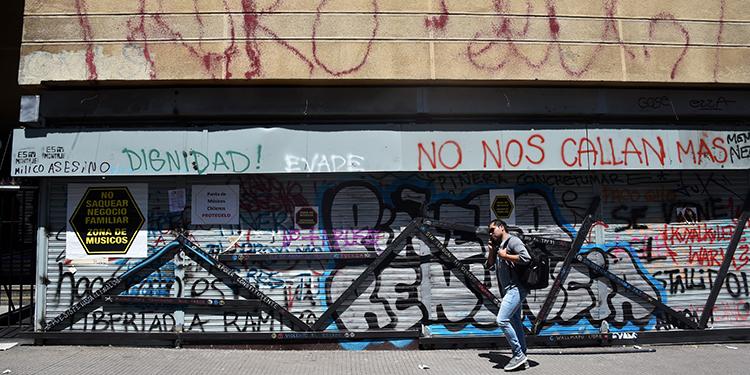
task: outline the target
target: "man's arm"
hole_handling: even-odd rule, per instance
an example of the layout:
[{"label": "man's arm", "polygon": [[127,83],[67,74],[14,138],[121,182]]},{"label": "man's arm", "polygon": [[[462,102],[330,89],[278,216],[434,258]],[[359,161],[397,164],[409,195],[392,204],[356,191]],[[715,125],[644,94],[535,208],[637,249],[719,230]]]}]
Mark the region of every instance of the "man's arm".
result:
[{"label": "man's arm", "polygon": [[518,255],[511,254],[506,251],[508,250],[504,248],[499,250],[498,255],[499,255],[501,259],[509,261],[515,264],[520,262],[522,258]]},{"label": "man's arm", "polygon": [[530,262],[531,258],[524,244],[517,237],[513,237],[506,246],[511,249],[513,253],[512,253],[505,248],[499,250],[498,255],[502,259],[506,260],[515,264],[527,264]]}]

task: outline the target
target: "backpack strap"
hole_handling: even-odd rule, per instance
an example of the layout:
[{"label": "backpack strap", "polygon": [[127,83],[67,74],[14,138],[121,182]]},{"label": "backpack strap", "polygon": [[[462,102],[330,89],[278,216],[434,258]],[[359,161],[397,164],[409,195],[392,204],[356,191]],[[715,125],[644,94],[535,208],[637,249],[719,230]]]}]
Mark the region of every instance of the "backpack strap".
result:
[{"label": "backpack strap", "polygon": [[507,246],[511,238],[510,236],[507,240],[500,245],[500,248],[507,248]]}]

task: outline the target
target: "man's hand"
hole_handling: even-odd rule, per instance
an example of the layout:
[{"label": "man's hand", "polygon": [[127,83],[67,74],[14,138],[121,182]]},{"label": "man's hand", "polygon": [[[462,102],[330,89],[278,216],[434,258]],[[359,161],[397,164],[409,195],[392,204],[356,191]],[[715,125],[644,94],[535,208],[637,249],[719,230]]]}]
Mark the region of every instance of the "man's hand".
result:
[{"label": "man's hand", "polygon": [[518,262],[519,256],[517,255],[512,254],[508,253],[507,248],[501,248],[503,249],[498,249],[498,251],[497,256],[508,264],[509,267],[513,268],[515,267],[517,262]]},{"label": "man's hand", "polygon": [[483,265],[485,269],[489,269],[490,270],[494,269],[496,265],[497,255],[497,248],[494,244],[491,237],[489,244],[488,242],[488,250],[487,259]]},{"label": "man's hand", "polygon": [[506,248],[502,248],[498,250],[498,256],[502,259],[504,260],[508,254]]}]

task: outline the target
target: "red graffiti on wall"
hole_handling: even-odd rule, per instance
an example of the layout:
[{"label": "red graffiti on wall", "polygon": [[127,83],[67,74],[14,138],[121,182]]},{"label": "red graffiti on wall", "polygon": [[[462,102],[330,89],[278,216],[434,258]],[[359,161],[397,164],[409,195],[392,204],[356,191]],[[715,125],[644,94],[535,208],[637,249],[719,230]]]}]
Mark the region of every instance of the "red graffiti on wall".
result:
[{"label": "red graffiti on wall", "polygon": [[[138,14],[126,21],[127,29],[126,38],[130,43],[141,46],[143,55],[148,65],[150,79],[158,79],[158,74],[152,41],[157,38],[176,43],[187,51],[203,68],[212,79],[222,78],[227,79],[232,78],[231,67],[238,65],[237,58],[243,49],[248,61],[244,76],[248,79],[263,77],[263,54],[259,40],[265,38],[281,46],[297,59],[307,66],[311,76],[317,68],[336,78],[358,72],[367,62],[372,52],[373,44],[379,30],[379,8],[377,0],[371,0],[373,26],[360,60],[343,67],[333,67],[323,59],[318,36],[324,10],[331,0],[320,0],[316,8],[311,35],[312,53],[307,55],[262,22],[264,17],[279,10],[284,0],[277,0],[264,8],[259,7],[256,0],[241,0],[241,25],[237,25],[235,18],[236,10],[232,8],[227,0],[223,0],[224,11],[229,15],[228,23],[229,45],[220,53],[206,50],[203,45],[204,22],[199,12],[197,0],[193,0],[197,30],[199,35],[198,41],[192,41],[187,38],[163,16],[162,0],[150,0],[158,5],[159,12],[148,12],[146,4],[148,0],[139,0]],[[89,80],[94,80],[98,78],[93,48],[94,35],[90,26],[86,0],[76,0],[76,7],[80,25],[83,31],[83,38],[87,45],[86,60]],[[222,66],[225,74],[221,78],[217,72]]]},{"label": "red graffiti on wall", "polygon": [[434,170],[439,168],[438,164],[443,168],[447,170],[453,170],[460,166],[463,160],[463,154],[462,149],[459,143],[453,140],[443,141],[439,146],[433,141],[426,145],[422,143],[418,143],[418,170],[423,171],[423,158],[425,158],[430,167]]},{"label": "red graffiti on wall", "polygon": [[440,16],[425,17],[424,22],[426,29],[433,29],[439,31],[445,30],[449,19],[449,15],[447,6],[445,0],[440,0]]},{"label": "red graffiti on wall", "polygon": [[724,26],[725,20],[726,0],[720,0],[720,11],[719,28],[717,33],[715,59],[714,63],[713,76],[715,82],[718,82],[719,57],[718,48],[722,44],[723,38]]},{"label": "red graffiti on wall", "polygon": [[[688,31],[682,24],[678,22],[672,14],[668,13],[660,13],[651,19],[649,23],[649,40],[653,41],[656,26],[661,23],[673,26],[675,28],[681,33],[684,38],[685,42],[684,46],[672,68],[670,75],[671,79],[675,79],[678,67],[683,60],[688,51],[688,48],[690,44],[690,36]],[[644,54],[647,58],[650,57],[648,46],[644,46]]]},{"label": "red graffiti on wall", "polygon": [[[546,0],[549,36],[552,41],[547,44],[542,57],[538,60],[534,61],[522,51],[515,40],[528,36],[532,17],[533,7],[530,0],[526,1],[527,7],[524,24],[521,30],[515,30],[509,9],[509,0],[493,0],[494,6],[498,19],[491,32],[481,31],[476,33],[472,42],[467,45],[466,55],[473,66],[479,69],[493,71],[501,71],[512,59],[519,59],[529,68],[537,70],[544,66],[550,61],[553,51],[557,52],[560,65],[567,74],[574,77],[579,77],[588,72],[597,60],[599,54],[606,44],[616,43],[620,45],[631,58],[635,57],[634,53],[626,46],[620,37],[615,17],[616,0],[606,0],[603,4],[605,14],[601,42],[597,43],[587,58],[583,59],[583,63],[576,67],[566,54],[560,41],[561,26],[558,21],[555,0]],[[480,61],[479,58],[487,54],[493,49],[507,47],[507,53],[502,54],[500,60],[495,62],[491,65]],[[489,36],[500,39],[496,41],[482,42],[479,40]]]},{"label": "red graffiti on wall", "polygon": [[[666,249],[674,263],[678,264],[679,253],[687,254],[688,265],[698,265],[708,267],[721,266],[724,260],[725,248],[732,239],[738,220],[734,218],[730,224],[708,224],[704,223],[692,225],[672,225],[664,224],[655,239],[655,247]],[[741,236],[734,256],[731,261],[732,267],[736,270],[742,270],[750,261],[750,247],[747,236]]]},{"label": "red graffiti on wall", "polygon": [[682,139],[670,140],[658,135],[628,136],[612,134],[573,136],[564,138],[550,136],[551,133],[534,132],[519,136],[507,136],[503,138],[448,140],[424,140],[416,143],[416,156],[418,170],[455,170],[468,164],[475,168],[481,161],[481,168],[486,170],[534,168],[556,159],[548,159],[548,155],[559,156],[559,162],[568,167],[574,168],[595,167],[600,168],[623,167],[665,167],[674,160],[685,165],[691,163],[696,166],[711,165],[722,165],[730,163],[729,153],[725,139],[721,136],[711,137],[707,133],[696,139]]},{"label": "red graffiti on wall", "polygon": [[596,233],[595,229],[598,227],[602,227],[604,229],[608,229],[610,226],[605,221],[601,220],[597,220],[597,221],[593,223],[589,231],[586,241],[589,243],[596,243]]},{"label": "red graffiti on wall", "polygon": [[582,167],[585,160],[589,160],[593,165],[606,166],[631,165],[636,164],[644,166],[651,166],[657,162],[661,166],[665,166],[666,154],[664,143],[661,137],[657,136],[655,142],[645,137],[638,138],[626,137],[624,142],[613,137],[595,137],[567,138],[562,142],[561,156],[563,163],[570,167],[577,166]]},{"label": "red graffiti on wall", "polygon": [[367,61],[372,49],[373,43],[378,32],[379,27],[378,8],[378,3],[376,0],[372,0],[373,14],[373,22],[374,26],[366,46],[364,55],[359,63],[351,67],[337,70],[331,68],[320,60],[319,53],[319,49],[317,39],[318,30],[320,26],[322,11],[329,0],[322,0],[316,10],[316,15],[313,27],[312,38],[312,42],[313,56],[316,64],[326,72],[331,75],[337,77],[351,74],[360,70]]},{"label": "red graffiti on wall", "polygon": [[[750,302],[743,299],[735,299],[737,300],[723,301],[716,302],[712,310],[711,316],[712,322],[729,322],[746,321],[750,319]],[[705,305],[699,305],[689,304],[686,309],[694,312],[695,316],[700,316],[705,309]],[[673,306],[673,308],[678,309],[678,306]]]},{"label": "red graffiti on wall", "polygon": [[81,27],[83,39],[87,45],[86,58],[85,58],[88,74],[88,80],[95,80],[98,78],[97,69],[95,64],[93,44],[92,30],[87,15],[88,12],[85,0],[76,0],[75,7],[76,5],[76,10],[80,27]]},{"label": "red graffiti on wall", "polygon": [[[556,0],[546,0],[546,17],[548,21],[547,31],[551,41],[547,43],[542,56],[535,61],[521,50],[517,41],[529,36],[533,7],[530,0],[526,0],[526,12],[523,26],[514,27],[514,18],[511,14],[509,0],[492,0],[497,20],[493,25],[491,30],[483,30],[476,33],[472,41],[467,45],[465,54],[471,64],[478,69],[496,72],[505,69],[509,62],[520,60],[527,68],[538,70],[550,63],[553,54],[557,55],[561,67],[566,74],[573,77],[580,77],[588,73],[600,57],[600,54],[606,45],[618,45],[631,60],[637,58],[632,49],[621,38],[615,14],[618,0],[604,0],[602,4],[604,15],[600,40],[583,58],[572,58],[564,49],[564,43],[559,40],[563,30],[557,15]],[[662,12],[649,19],[649,43],[655,42],[656,28],[670,26],[678,31],[684,39],[683,48],[671,67],[670,78],[674,80],[678,73],[679,66],[683,63],[690,46],[690,33],[671,13]],[[721,0],[713,74],[714,81],[718,81],[719,57],[719,47],[722,43],[724,24],[726,0]],[[645,58],[650,58],[649,45],[643,44]],[[491,51],[505,49],[497,53],[497,57],[490,56]],[[488,41],[482,39],[496,39]]]},{"label": "red graffiti on wall", "polygon": [[243,211],[250,212],[282,212],[286,213],[288,218],[293,217],[295,207],[308,206],[310,205],[304,196],[302,187],[298,182],[283,181],[271,176],[265,175],[247,175],[242,177],[240,187],[240,206]]},{"label": "red graffiti on wall", "polygon": [[[152,80],[158,78],[157,63],[153,49],[155,39],[166,40],[182,47],[195,59],[212,79],[230,79],[238,67],[245,70],[244,75],[247,79],[261,78],[264,73],[263,46],[259,40],[266,39],[280,46],[308,69],[311,75],[318,70],[334,77],[356,74],[369,62],[375,40],[380,32],[380,14],[378,0],[371,0],[372,27],[363,49],[354,61],[334,67],[323,58],[320,36],[325,10],[333,0],[317,0],[309,41],[312,52],[306,52],[269,27],[263,20],[270,14],[279,13],[284,0],[276,0],[264,8],[258,5],[258,0],[240,0],[241,9],[234,9],[228,0],[221,1],[228,18],[228,45],[220,52],[210,51],[203,46],[205,24],[201,15],[197,0],[193,0],[198,40],[192,40],[185,37],[163,14],[161,0],[139,0],[138,13],[127,21],[127,39],[131,44],[140,46]],[[512,16],[510,0],[491,0],[496,19],[490,30],[477,31],[466,47],[465,56],[471,65],[478,69],[495,72],[503,70],[513,61],[519,61],[529,69],[538,70],[548,66],[554,55],[565,74],[572,77],[583,77],[599,61],[602,50],[609,45],[618,45],[631,60],[637,58],[631,45],[627,45],[621,38],[616,16],[617,0],[602,0],[603,19],[600,37],[583,55],[571,53],[561,36],[565,31],[558,15],[556,0],[545,0],[546,29],[549,39],[540,56],[535,58],[523,50],[519,40],[530,37],[532,20],[536,18],[531,0],[526,0],[526,13],[520,17]],[[671,65],[670,79],[676,78],[690,48],[690,33],[671,13],[661,12],[650,18],[648,25],[649,41],[643,44],[643,56],[648,60],[651,56],[651,46],[658,33],[676,31],[684,41],[678,57]],[[95,37],[89,18],[87,0],[75,0],[76,13],[86,47],[87,80],[98,80],[94,43]],[[449,27],[450,11],[445,0],[440,0],[438,15],[423,17],[424,28],[443,32]],[[713,73],[714,80],[718,82],[719,64],[719,49],[723,42],[726,0],[720,0],[719,17]],[[157,12],[149,11],[154,7],[146,7],[147,1],[157,4]],[[247,59],[240,62],[238,56],[243,52]],[[222,67],[224,74],[218,73]]]},{"label": "red graffiti on wall", "polygon": [[525,160],[532,165],[538,165],[544,162],[546,156],[545,149],[542,147],[545,142],[544,136],[540,134],[532,134],[522,142],[515,139],[511,139],[503,146],[499,140],[495,138],[494,142],[482,139],[483,165],[485,169],[489,167],[503,168],[503,160],[513,167],[517,167]]},{"label": "red graffiti on wall", "polygon": [[676,140],[677,154],[679,162],[683,162],[683,156],[687,160],[699,165],[705,161],[723,164],[727,162],[729,157],[729,152],[725,146],[726,144],[725,140],[720,137],[714,137],[709,144],[706,139],[702,138],[697,143],[692,140],[682,141]]}]

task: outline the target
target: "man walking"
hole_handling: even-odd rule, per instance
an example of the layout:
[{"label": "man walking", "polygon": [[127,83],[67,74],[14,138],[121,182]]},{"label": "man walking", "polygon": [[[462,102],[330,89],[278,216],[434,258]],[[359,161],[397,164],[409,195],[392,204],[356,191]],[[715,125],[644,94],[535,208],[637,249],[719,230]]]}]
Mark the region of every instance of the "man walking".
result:
[{"label": "man walking", "polygon": [[497,278],[499,282],[502,298],[500,309],[497,316],[496,322],[502,330],[512,350],[513,356],[503,370],[507,371],[514,370],[522,366],[527,367],[526,344],[522,316],[523,302],[528,293],[528,289],[519,278],[517,267],[530,263],[531,258],[528,251],[523,243],[519,238],[508,233],[507,224],[501,220],[493,220],[489,225],[490,236],[488,257],[485,267],[491,268],[494,264],[497,268]]}]

